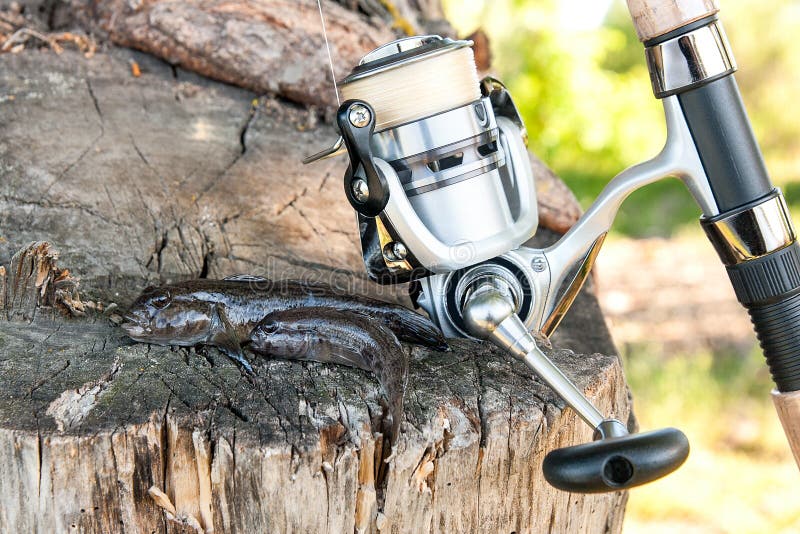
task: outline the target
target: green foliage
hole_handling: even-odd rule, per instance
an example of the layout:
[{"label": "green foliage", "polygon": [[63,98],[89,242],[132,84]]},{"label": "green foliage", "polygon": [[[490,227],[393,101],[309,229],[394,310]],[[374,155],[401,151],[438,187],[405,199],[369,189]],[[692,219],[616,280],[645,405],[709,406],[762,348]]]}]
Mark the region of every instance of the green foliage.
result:
[{"label": "green foliage", "polygon": [[[595,0],[443,0],[448,17],[464,36],[480,26],[489,34],[493,51],[495,74],[507,84],[528,126],[531,148],[563,177],[586,208],[609,179],[626,167],[652,157],[661,148],[665,135],[663,115],[659,102],[652,95],[643,50],[635,34],[624,1],[613,1],[600,27],[579,29],[569,23],[580,17],[576,12],[604,2]],[[786,188],[797,189],[793,182],[800,182],[800,123],[793,105],[800,86],[800,49],[792,41],[800,25],[800,3],[791,1],[769,2],[742,0],[723,4],[723,19],[741,69],[737,75],[756,133],[776,183]],[[635,237],[656,235],[669,236],[686,224],[695,225],[699,210],[678,182],[651,185],[628,199],[613,229]],[[795,194],[789,201],[800,201]]]}]

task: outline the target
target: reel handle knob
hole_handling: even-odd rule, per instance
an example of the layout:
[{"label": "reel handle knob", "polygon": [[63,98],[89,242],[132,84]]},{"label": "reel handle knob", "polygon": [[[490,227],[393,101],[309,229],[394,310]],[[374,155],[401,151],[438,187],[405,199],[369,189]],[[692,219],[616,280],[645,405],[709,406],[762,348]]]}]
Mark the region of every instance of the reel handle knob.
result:
[{"label": "reel handle knob", "polygon": [[687,437],[679,430],[672,427],[653,431],[603,439],[589,443],[559,449],[549,452],[543,461],[543,472],[548,483],[561,490],[579,493],[595,493],[624,490],[653,481],[670,473],[682,465],[689,454],[689,443]]}]

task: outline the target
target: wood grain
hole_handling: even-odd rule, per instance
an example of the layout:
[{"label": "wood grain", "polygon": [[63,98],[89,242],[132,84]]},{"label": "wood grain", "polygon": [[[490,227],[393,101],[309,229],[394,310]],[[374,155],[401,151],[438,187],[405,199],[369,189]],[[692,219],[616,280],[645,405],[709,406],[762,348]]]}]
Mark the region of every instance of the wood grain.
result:
[{"label": "wood grain", "polygon": [[[148,52],[172,64],[259,93],[277,94],[299,103],[336,107],[336,100],[322,24],[316,0],[266,1],[230,0],[222,3],[215,0],[150,0],[135,2],[116,0],[97,2],[90,0],[73,0],[70,5],[85,29],[105,35],[114,43]],[[329,1],[322,2],[336,79],[344,78],[366,53],[410,31],[423,34],[438,30],[450,35],[454,31],[443,21],[439,2],[357,0]]]},{"label": "wood grain", "polygon": [[[0,265],[9,266],[13,253],[40,239],[57,244],[63,264],[76,271],[93,299],[113,302],[132,297],[144,284],[200,276],[216,277],[234,272],[262,274],[266,266],[282,277],[320,278],[363,291],[378,291],[365,275],[352,210],[343,195],[342,180],[348,163],[344,157],[302,166],[301,158],[331,144],[337,135],[333,128],[319,122],[315,111],[205,79],[135,51],[114,49],[89,59],[69,50],[59,55],[34,51],[0,55],[0,87],[15,98],[0,105],[3,140],[0,155]],[[572,192],[534,154],[530,155],[536,179],[541,226],[565,233],[581,212]],[[130,62],[135,60],[142,70],[139,78],[131,75]]]},{"label": "wood grain", "polygon": [[714,14],[719,11],[716,0],[627,0],[628,7],[640,40],[645,41],[667,33],[695,20]]}]

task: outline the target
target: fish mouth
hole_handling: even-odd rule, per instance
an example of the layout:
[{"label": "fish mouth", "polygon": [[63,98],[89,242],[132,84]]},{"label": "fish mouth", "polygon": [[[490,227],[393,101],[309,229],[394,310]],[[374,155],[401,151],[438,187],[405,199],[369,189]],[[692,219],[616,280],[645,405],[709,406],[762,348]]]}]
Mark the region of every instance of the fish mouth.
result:
[{"label": "fish mouth", "polygon": [[141,316],[129,313],[124,316],[125,321],[120,326],[126,333],[130,337],[135,340],[139,340],[147,338],[148,336],[152,334],[152,330],[147,321],[143,320]]}]

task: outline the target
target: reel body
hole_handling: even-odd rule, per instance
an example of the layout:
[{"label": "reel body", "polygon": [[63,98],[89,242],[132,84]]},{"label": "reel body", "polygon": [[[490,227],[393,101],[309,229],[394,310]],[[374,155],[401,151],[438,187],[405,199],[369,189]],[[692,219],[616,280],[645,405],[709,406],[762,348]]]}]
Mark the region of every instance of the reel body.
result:
[{"label": "reel body", "polygon": [[[479,85],[468,42],[430,37],[404,39],[374,51],[342,84],[342,94],[358,96],[342,104],[337,121],[352,162],[345,178],[345,191],[358,216],[365,268],[372,279],[384,284],[406,282],[437,273],[448,273],[492,258],[516,248],[533,236],[539,221],[533,177],[526,150],[524,125],[505,88],[490,78]],[[408,69],[416,70],[422,65],[428,73],[423,85],[436,96],[421,104],[428,114],[420,117],[419,100],[412,92],[410,101],[386,101],[382,92],[377,93],[372,78],[406,79]],[[441,100],[441,91],[448,92],[454,82],[446,77],[455,70],[458,83],[473,83],[473,94],[460,94],[455,107],[439,109],[454,102],[449,99]],[[440,72],[425,66],[430,61],[456,63]],[[396,90],[408,100],[409,90],[417,90],[420,79],[412,79],[413,87],[400,87]],[[387,57],[384,48],[400,48],[404,51]]]}]

